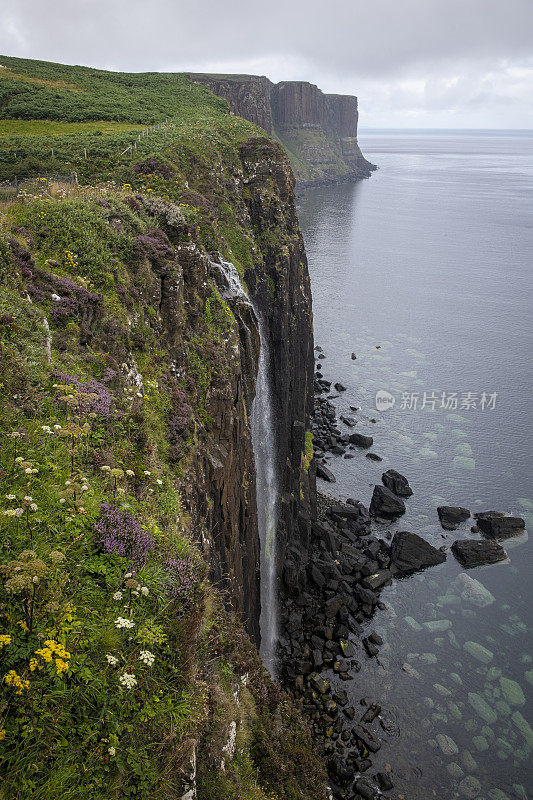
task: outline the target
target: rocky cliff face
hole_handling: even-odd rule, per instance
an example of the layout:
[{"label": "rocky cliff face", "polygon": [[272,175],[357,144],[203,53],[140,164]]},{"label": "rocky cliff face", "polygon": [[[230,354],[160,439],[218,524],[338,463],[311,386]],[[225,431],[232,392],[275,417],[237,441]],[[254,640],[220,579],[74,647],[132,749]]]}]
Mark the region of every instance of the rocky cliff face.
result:
[{"label": "rocky cliff face", "polygon": [[[240,165],[219,181],[219,190],[227,191],[229,180],[232,186],[232,201],[242,227],[249,231],[255,243],[253,262],[243,273],[243,281],[265,322],[271,356],[270,377],[274,407],[276,454],[280,493],[280,523],[278,531],[278,574],[284,573],[288,585],[305,580],[305,553],[310,527],[310,508],[314,493],[313,473],[307,471],[304,459],[305,441],[313,399],[313,338],[310,283],[304,246],[296,212],[293,175],[288,161],[280,146],[267,139],[253,138],[239,148]],[[200,525],[211,531],[212,541],[208,546],[213,580],[226,586],[251,636],[259,642],[259,549],[255,495],[255,472],[249,422],[255,387],[259,341],[257,322],[251,313],[236,300],[228,300],[239,326],[238,346],[234,341],[225,353],[227,380],[212,387],[207,394],[205,410],[212,423],[188,468],[184,487],[189,507],[195,511]],[[210,271],[209,258],[199,249],[186,245],[178,251],[184,274],[187,328],[195,329],[199,287],[206,286],[210,278],[219,281],[219,273]]]},{"label": "rocky cliff face", "polygon": [[249,120],[261,127],[270,135],[276,136],[286,147],[297,179],[300,183],[313,183],[342,179],[368,177],[374,168],[363,156],[357,143],[358,110],[356,97],[347,95],[325,94],[316,86],[307,82],[291,81],[274,84],[264,77],[243,75],[224,76],[193,74],[192,79],[208,87],[211,91],[227,100],[233,113]]}]

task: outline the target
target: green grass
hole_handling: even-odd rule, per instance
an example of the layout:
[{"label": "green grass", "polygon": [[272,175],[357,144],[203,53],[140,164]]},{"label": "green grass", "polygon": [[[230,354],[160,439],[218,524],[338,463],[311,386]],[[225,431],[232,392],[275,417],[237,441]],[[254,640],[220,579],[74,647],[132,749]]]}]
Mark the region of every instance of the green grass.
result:
[{"label": "green grass", "polygon": [[0,132],[0,141],[14,137],[53,137],[77,134],[87,134],[94,133],[107,135],[127,131],[142,131],[145,126],[137,124],[122,122],[105,121],[101,120],[88,122],[67,122],[52,120],[20,120],[2,120]]}]

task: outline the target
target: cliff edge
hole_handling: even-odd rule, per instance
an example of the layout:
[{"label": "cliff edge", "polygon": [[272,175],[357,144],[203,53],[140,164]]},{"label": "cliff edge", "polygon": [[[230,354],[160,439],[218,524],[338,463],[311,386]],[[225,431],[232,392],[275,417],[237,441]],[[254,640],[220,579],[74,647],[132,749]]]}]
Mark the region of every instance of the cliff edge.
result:
[{"label": "cliff edge", "polygon": [[375,167],[362,155],[357,138],[358,114],[358,102],[355,96],[323,93],[316,85],[302,81],[286,81],[275,84],[264,76],[242,75],[208,75],[191,73],[191,79],[207,87],[216,95],[227,100],[233,113],[249,120],[280,141],[287,150],[296,179],[300,185],[309,185],[369,177]]}]

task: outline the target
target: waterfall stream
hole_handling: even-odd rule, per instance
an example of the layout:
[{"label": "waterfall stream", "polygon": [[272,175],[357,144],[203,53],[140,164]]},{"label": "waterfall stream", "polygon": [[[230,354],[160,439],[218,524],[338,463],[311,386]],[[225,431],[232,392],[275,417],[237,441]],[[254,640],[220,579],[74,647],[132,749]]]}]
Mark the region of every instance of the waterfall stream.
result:
[{"label": "waterfall stream", "polygon": [[251,430],[256,472],[256,485],[258,526],[261,550],[260,576],[261,584],[261,614],[260,621],[261,643],[260,651],[263,661],[271,673],[275,674],[275,655],[278,632],[277,627],[276,557],[276,542],[278,486],[275,457],[276,453],[271,389],[269,380],[270,360],[268,341],[261,315],[244,290],[237,271],[232,263],[222,260],[211,264],[223,275],[228,287],[225,293],[228,298],[237,297],[251,305],[257,320],[260,337],[260,355],[251,418]]}]

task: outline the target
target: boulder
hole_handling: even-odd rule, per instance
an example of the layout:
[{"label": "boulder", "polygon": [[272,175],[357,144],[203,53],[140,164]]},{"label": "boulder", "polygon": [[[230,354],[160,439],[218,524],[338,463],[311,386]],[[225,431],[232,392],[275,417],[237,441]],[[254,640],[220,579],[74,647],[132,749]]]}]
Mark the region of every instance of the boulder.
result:
[{"label": "boulder", "polygon": [[478,528],[483,535],[493,539],[506,539],[519,534],[525,529],[525,520],[519,517],[506,516],[501,512],[490,511],[488,512],[482,512],[475,514]]},{"label": "boulder", "polygon": [[495,541],[491,540],[456,540],[451,547],[452,552],[459,563],[466,568],[471,568],[483,565],[492,564],[507,559],[507,554],[503,547]]},{"label": "boulder", "polygon": [[349,441],[350,443],[362,448],[370,448],[373,444],[373,437],[357,433],[354,433],[349,436]]},{"label": "boulder", "polygon": [[403,500],[394,494],[394,493],[384,486],[375,485],[369,510],[372,516],[377,516],[389,519],[393,519],[405,513],[406,508]]},{"label": "boulder", "polygon": [[372,453],[366,453],[365,456],[367,458],[374,461],[382,461],[383,459],[378,454],[374,453],[370,452]]},{"label": "boulder", "polygon": [[421,537],[416,534],[407,531],[395,532],[391,545],[390,555],[393,566],[400,572],[407,573],[442,563],[446,560],[446,554],[440,550],[432,546]]},{"label": "boulder", "polygon": [[463,522],[470,517],[470,512],[468,509],[460,507],[444,506],[438,506],[437,511],[441,525],[446,530],[454,530]]},{"label": "boulder", "polygon": [[342,383],[338,382],[334,384],[334,387],[336,391],[341,392],[346,391],[346,388]]},{"label": "boulder", "polygon": [[328,482],[336,482],[336,479],[332,472],[323,465],[317,463],[316,470],[317,477],[321,478]]},{"label": "boulder", "polygon": [[406,477],[395,470],[390,469],[382,474],[382,481],[385,487],[387,488],[395,494],[401,497],[408,497],[412,495],[413,491],[410,486]]}]

